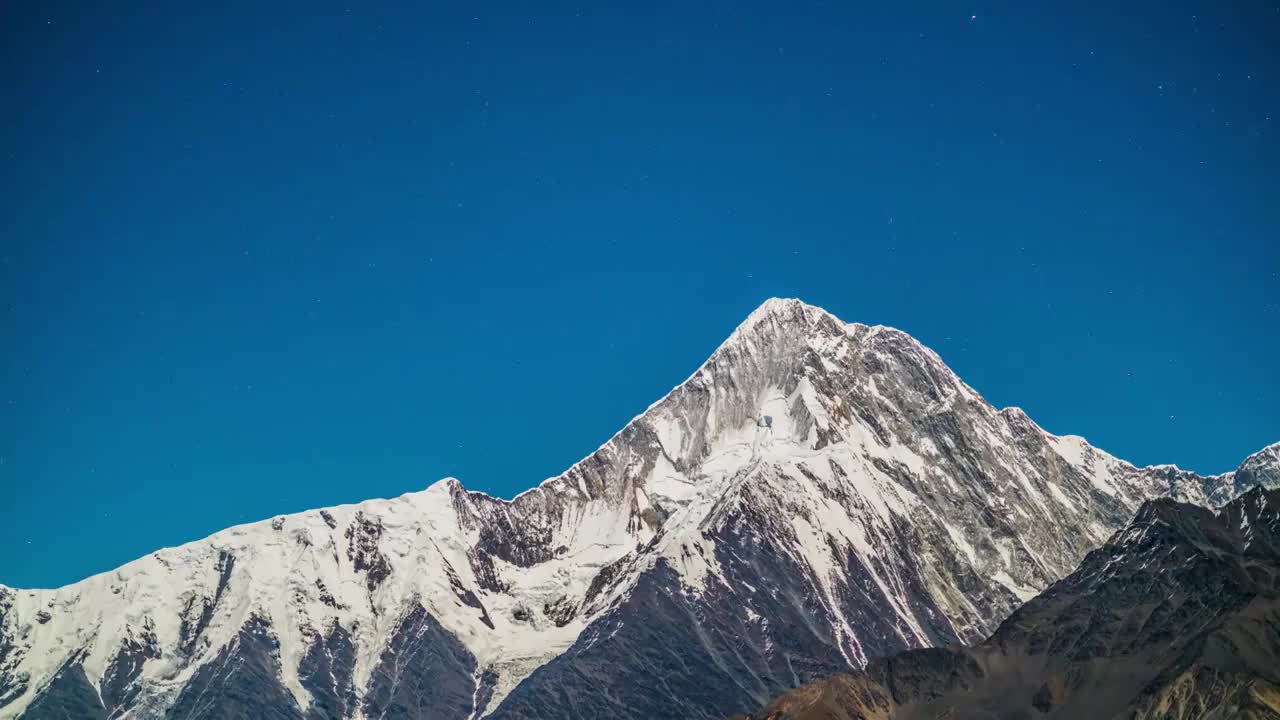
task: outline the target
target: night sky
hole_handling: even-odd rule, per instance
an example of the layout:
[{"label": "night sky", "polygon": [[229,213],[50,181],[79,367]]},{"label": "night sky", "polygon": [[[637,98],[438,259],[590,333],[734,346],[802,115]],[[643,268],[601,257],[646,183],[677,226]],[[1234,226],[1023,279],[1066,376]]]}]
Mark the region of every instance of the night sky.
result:
[{"label": "night sky", "polygon": [[420,489],[443,476],[507,497],[567,468],[685,377],[767,296],[799,297],[851,321],[895,325],[922,339],[995,406],[1019,405],[1051,432],[1080,434],[1137,464],[1171,462],[1203,472],[1224,472],[1280,434],[1280,11],[1276,2],[1040,3],[745,3],[421,4],[416,10],[359,3],[2,4],[0,185],[0,584],[58,586],[238,522]]}]

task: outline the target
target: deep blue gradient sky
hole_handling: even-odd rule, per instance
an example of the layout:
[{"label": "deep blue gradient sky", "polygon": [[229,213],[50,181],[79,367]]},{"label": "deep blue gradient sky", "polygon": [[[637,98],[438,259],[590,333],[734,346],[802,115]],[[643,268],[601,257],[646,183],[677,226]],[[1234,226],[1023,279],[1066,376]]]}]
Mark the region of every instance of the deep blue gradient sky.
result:
[{"label": "deep blue gradient sky", "polygon": [[443,476],[507,497],[567,468],[686,376],[767,296],[798,296],[851,321],[896,325],[922,339],[996,406],[1019,404],[1051,432],[1076,433],[1127,459],[1223,472],[1280,435],[1280,60],[1280,12],[1272,2],[1102,4],[1073,11],[1041,3],[652,3],[526,7],[431,2],[418,9],[326,4],[4,5],[0,145],[0,583],[55,586],[242,521],[422,488]]}]

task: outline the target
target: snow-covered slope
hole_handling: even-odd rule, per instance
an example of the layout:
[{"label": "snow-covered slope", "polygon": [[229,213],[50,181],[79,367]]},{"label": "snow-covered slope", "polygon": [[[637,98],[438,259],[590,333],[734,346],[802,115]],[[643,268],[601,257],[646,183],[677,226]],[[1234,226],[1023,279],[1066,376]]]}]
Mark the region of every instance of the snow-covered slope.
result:
[{"label": "snow-covered slope", "polygon": [[837,674],[785,694],[768,707],[740,720],[936,720],[940,718],[994,718],[1170,720],[1280,720],[1280,490],[1254,487],[1216,512],[1163,498],[1144,503],[1131,523],[1092,552],[1073,573],[1018,609],[992,636],[976,646],[911,650],[871,662],[865,670]]},{"label": "snow-covered slope", "polygon": [[900,649],[983,638],[1025,598],[1064,576],[1149,498],[1162,496],[1219,506],[1250,484],[1280,482],[1280,443],[1250,458],[1236,472],[1206,478],[1169,466],[1136,468],[1072,436],[1051,436],[1017,409],[996,410],[954,375],[934,353],[897,329],[844,323],[801,301],[774,299],[757,308],[697,372],[565,473],[509,501],[466,490],[452,478],[406,496],[296,514],[233,528],[57,590],[0,589],[0,717],[369,717],[713,717],[752,707],[803,681]]}]

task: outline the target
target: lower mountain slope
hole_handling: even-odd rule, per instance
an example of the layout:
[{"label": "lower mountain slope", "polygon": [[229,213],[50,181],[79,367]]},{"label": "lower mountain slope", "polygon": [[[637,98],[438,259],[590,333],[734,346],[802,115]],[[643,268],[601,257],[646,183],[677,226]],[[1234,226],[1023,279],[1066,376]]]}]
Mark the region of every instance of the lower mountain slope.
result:
[{"label": "lower mountain slope", "polygon": [[1166,499],[1143,505],[1130,525],[1085,558],[1079,569],[1020,608],[986,641],[974,647],[913,650],[873,662],[862,672],[839,674],[789,692],[751,718],[757,720],[939,720],[943,718],[1114,718],[1187,720],[1280,719],[1280,491],[1258,488],[1247,492],[1216,512]]}]

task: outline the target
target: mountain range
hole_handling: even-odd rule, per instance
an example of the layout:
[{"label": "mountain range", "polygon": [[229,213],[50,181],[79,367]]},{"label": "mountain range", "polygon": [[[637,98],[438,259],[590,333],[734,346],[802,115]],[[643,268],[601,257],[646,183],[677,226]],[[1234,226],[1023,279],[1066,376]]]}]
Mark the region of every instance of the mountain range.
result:
[{"label": "mountain range", "polygon": [[1204,476],[1169,465],[1137,467],[1090,445],[1081,437],[1049,434],[1018,408],[995,409],[920,342],[893,328],[849,323],[797,300],[771,299],[751,314],[695,373],[567,471],[508,501],[466,489],[451,477],[412,494],[266,519],[148,555],[109,572],[52,591],[0,587],[0,717],[7,718],[599,718],[718,718],[759,708],[783,692],[911,649],[980,644],[1027,612],[1023,604],[1070,575],[1156,498],[1218,509],[1254,485],[1280,486],[1280,442],[1261,450],[1230,473]]}]

